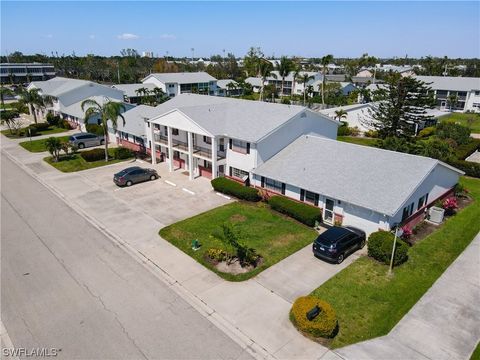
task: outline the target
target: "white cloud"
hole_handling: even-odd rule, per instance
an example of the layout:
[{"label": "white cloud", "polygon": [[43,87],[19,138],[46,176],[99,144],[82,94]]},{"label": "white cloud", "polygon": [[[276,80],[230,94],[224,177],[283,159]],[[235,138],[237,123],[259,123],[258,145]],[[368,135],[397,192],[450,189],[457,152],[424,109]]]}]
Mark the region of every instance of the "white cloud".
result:
[{"label": "white cloud", "polygon": [[43,36],[46,38],[50,38],[49,39],[53,38],[53,35],[51,34],[47,34]]},{"label": "white cloud", "polygon": [[163,34],[159,36],[161,37],[159,38],[164,39],[176,39],[176,36],[172,34]]},{"label": "white cloud", "polygon": [[90,37],[88,38],[92,39],[95,39],[97,37],[93,34],[92,34],[88,36]]},{"label": "white cloud", "polygon": [[128,33],[124,33],[122,34],[117,36],[118,39],[125,40],[131,40],[138,39],[139,37],[139,36],[134,34]]}]

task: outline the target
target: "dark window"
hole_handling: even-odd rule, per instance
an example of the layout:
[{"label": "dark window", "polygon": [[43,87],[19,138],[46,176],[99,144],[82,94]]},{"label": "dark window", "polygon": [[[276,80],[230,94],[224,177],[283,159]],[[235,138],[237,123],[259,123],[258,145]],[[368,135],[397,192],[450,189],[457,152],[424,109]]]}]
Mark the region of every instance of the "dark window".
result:
[{"label": "dark window", "polygon": [[172,131],[172,135],[179,135],[179,130],[175,128],[173,128]]},{"label": "dark window", "polygon": [[282,190],[284,189],[284,185],[282,182],[274,180],[269,178],[265,178],[264,187],[265,188],[279,193],[283,193]]},{"label": "dark window", "polygon": [[211,138],[207,136],[203,136],[203,141],[208,144],[211,144],[212,143]]}]

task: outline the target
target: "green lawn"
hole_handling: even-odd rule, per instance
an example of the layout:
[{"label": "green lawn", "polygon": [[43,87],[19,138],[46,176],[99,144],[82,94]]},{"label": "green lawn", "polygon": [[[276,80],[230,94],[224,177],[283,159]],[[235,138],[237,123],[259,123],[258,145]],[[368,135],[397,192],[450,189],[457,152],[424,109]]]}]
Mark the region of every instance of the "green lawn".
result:
[{"label": "green lawn", "polygon": [[[274,264],[314,241],[317,233],[312,229],[293,220],[275,212],[263,203],[234,202],[214,209],[196,216],[179,222],[161,229],[159,235],[205,266],[218,274],[225,279],[231,281],[242,281],[252,277]],[[245,242],[264,258],[263,264],[250,272],[236,275],[218,272],[209,262],[204,259],[204,253],[210,248],[217,248],[226,249],[225,244],[211,235],[225,222],[232,222],[243,235]],[[201,245],[201,249],[195,252],[191,248],[192,239],[198,239]]]},{"label": "green lawn", "polygon": [[[70,130],[62,128],[52,126],[46,130],[38,131],[36,135],[31,137],[34,138],[37,136],[44,135],[48,135],[60,133],[65,132]],[[1,133],[6,136],[6,137],[15,139],[19,138],[23,138],[28,139],[28,135],[26,136],[20,136],[15,134],[11,134],[9,130],[8,129],[6,130],[2,130]],[[19,129],[20,132],[26,128],[21,128],[23,129]]]},{"label": "green lawn", "polygon": [[409,261],[394,270],[394,275],[391,279],[387,275],[388,266],[379,263],[367,257],[362,257],[315,290],[313,294],[330,303],[336,311],[339,319],[339,334],[332,340],[331,347],[337,348],[387,334],[414,305],[467,246],[480,230],[480,179],[462,178],[461,182],[470,190],[475,202],[447,220],[441,228],[414,246],[409,251]]},{"label": "green lawn", "polygon": [[475,350],[474,351],[470,359],[471,360],[480,360],[480,343],[478,343]]},{"label": "green lawn", "polygon": [[[471,128],[471,133],[480,133],[480,114],[456,113],[451,113],[441,117],[438,119],[442,122],[450,121],[453,122],[460,123],[460,124]],[[468,122],[471,121],[471,123]]]},{"label": "green lawn", "polygon": [[107,162],[103,160],[96,161],[92,162],[88,162],[83,159],[78,153],[67,157],[65,156],[62,157],[59,162],[54,162],[51,156],[42,159],[57,169],[63,172],[73,172],[90,169],[94,168],[113,164],[129,160],[130,159],[123,159],[121,160],[117,159],[113,159],[113,149],[109,149],[109,153],[112,159]]},{"label": "green lawn", "polygon": [[370,146],[374,147],[377,142],[379,140],[375,138],[359,137],[343,136],[339,136],[338,135],[337,140],[349,143],[357,144],[358,145]]},{"label": "green lawn", "polygon": [[[40,140],[25,141],[18,144],[30,152],[43,152],[47,151],[46,146],[45,148],[45,143],[47,139],[38,139]],[[58,137],[62,142],[64,141],[68,141],[69,136],[61,136],[63,137]]]}]

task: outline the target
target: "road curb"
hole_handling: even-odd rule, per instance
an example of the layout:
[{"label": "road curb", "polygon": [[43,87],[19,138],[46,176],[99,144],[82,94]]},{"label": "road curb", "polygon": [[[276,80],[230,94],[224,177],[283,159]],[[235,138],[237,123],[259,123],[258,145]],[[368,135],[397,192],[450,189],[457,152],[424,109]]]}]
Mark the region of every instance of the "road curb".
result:
[{"label": "road curb", "polygon": [[64,194],[43,179],[31,169],[20,161],[6,150],[1,148],[1,152],[22,169],[34,179],[63,201],[69,207],[87,221],[116,245],[121,248],[136,261],[143,266],[171,289],[181,298],[185,301],[243,349],[256,359],[275,359],[275,357],[266,350],[251,339],[238,328],[225,319],[198,297],[187,289],[169,274],[143,253],[135,249],[128,243],[124,241],[117,235],[88,214],[79,206],[73,202],[69,202]]}]

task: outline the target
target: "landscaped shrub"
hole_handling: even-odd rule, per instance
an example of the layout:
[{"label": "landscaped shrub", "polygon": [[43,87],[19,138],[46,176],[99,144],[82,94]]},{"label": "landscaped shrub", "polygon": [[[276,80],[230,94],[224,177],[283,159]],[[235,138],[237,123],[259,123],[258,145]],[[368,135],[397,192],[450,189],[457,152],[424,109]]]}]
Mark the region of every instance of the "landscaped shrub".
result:
[{"label": "landscaped shrub", "polygon": [[418,137],[422,138],[426,138],[431,136],[435,134],[436,128],[434,127],[427,127],[423,129],[418,133]]},{"label": "landscaped shrub", "polygon": [[31,125],[25,128],[26,129],[21,130],[21,134],[26,137],[33,136],[39,135],[38,134],[38,129],[36,127],[32,127]]},{"label": "landscaped shrub", "polygon": [[229,258],[229,254],[225,251],[221,249],[215,248],[209,248],[206,253],[206,256],[210,259],[215,261],[220,262],[227,260]]},{"label": "landscaped shrub", "polygon": [[95,134],[100,136],[104,135],[104,131],[103,127],[97,124],[86,124],[86,128],[87,132]]},{"label": "landscaped shrub", "polygon": [[[335,310],[326,302],[313,296],[304,296],[296,299],[290,311],[290,319],[296,328],[315,337],[329,338],[333,338],[338,331],[338,323]],[[308,312],[317,306],[320,310],[319,314],[312,320],[307,319],[307,312]]]},{"label": "landscaped shrub", "polygon": [[60,128],[67,129],[67,130],[71,129],[71,125],[70,124],[67,120],[64,120],[60,119],[57,125]]},{"label": "landscaped shrub", "polygon": [[46,130],[50,128],[50,124],[48,122],[46,123],[41,123],[33,124],[29,125],[30,128],[34,128],[39,131],[41,131]]},{"label": "landscaped shrub", "polygon": [[471,130],[467,127],[456,123],[446,121],[448,122],[443,122],[437,125],[436,133],[439,138],[444,139],[453,139],[458,144],[465,144],[469,142],[470,138],[470,134]]},{"label": "landscaped shrub", "polygon": [[442,205],[443,209],[445,210],[445,214],[449,216],[453,215],[456,211],[458,208],[458,203],[456,198],[454,197],[450,197],[448,198],[443,200]]},{"label": "landscaped shrub", "polygon": [[321,221],[321,217],[320,208],[294,201],[282,196],[273,196],[268,199],[268,202],[272,209],[287,215],[309,226],[314,227],[316,221]]},{"label": "landscaped shrub", "polygon": [[480,139],[473,139],[473,137],[470,141],[465,144],[458,145],[455,150],[456,157],[460,160],[463,160],[480,148]]},{"label": "landscaped shrub", "polygon": [[46,116],[46,121],[47,121],[49,125],[54,126],[58,126],[58,125],[61,120],[59,116],[54,114],[50,112],[48,112]]},{"label": "landscaped shrub", "polygon": [[223,193],[227,195],[231,195],[244,200],[257,202],[261,199],[259,195],[258,190],[253,188],[244,186],[232,180],[222,177],[212,179],[211,184],[215,191]]},{"label": "landscaped shrub", "polygon": [[[368,255],[376,260],[386,264],[390,263],[392,252],[394,239],[394,235],[392,233],[385,231],[378,231],[371,234],[368,239]],[[401,264],[408,260],[408,245],[399,239],[397,239],[396,250],[395,248],[394,265],[396,266]]]},{"label": "landscaped shrub", "polygon": [[374,130],[367,130],[369,131],[365,131],[364,134],[365,137],[376,138],[378,138],[379,134],[378,135],[378,131]]},{"label": "landscaped shrub", "polygon": [[90,162],[97,161],[105,159],[105,150],[103,149],[97,148],[99,149],[94,149],[86,151],[81,151],[80,155],[85,161]]},{"label": "landscaped shrub", "polygon": [[134,153],[133,151],[127,148],[123,147],[118,147],[113,149],[114,158],[117,159],[126,159],[132,157],[133,157]]},{"label": "landscaped shrub", "polygon": [[472,162],[460,160],[453,160],[455,161],[450,161],[449,164],[466,173],[465,174],[465,175],[473,177],[480,178],[480,164]]}]

